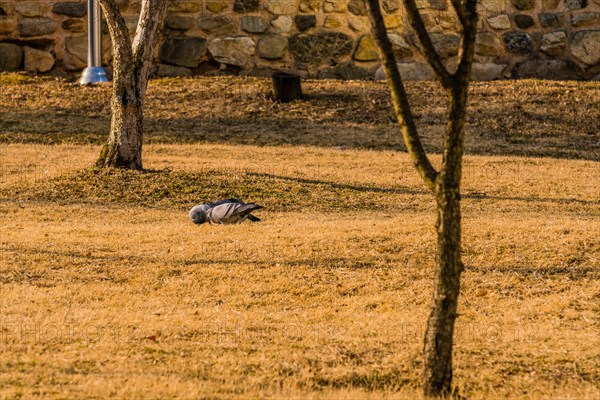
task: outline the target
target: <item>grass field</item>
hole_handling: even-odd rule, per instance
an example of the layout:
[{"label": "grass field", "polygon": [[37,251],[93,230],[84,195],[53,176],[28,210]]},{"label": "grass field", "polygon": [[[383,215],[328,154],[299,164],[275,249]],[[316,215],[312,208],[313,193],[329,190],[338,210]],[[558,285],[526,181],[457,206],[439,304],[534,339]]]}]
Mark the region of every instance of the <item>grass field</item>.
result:
[{"label": "grass field", "polygon": [[[146,172],[95,172],[90,169],[106,134],[108,87],[84,88],[45,78],[0,74],[0,160],[0,398],[420,398],[421,339],[431,297],[434,262],[434,204],[402,150],[390,111],[384,84],[306,81],[307,100],[287,105],[274,104],[267,98],[268,81],[232,78],[153,81],[149,90],[147,142],[144,151]],[[521,81],[474,84],[463,183],[464,271],[455,350],[455,383],[467,398],[597,399],[600,395],[600,84]],[[237,196],[266,206],[256,214],[264,221],[233,226],[194,226],[186,215],[192,204],[227,196]],[[429,149],[437,150],[443,122],[443,101],[433,83],[409,85]]]}]

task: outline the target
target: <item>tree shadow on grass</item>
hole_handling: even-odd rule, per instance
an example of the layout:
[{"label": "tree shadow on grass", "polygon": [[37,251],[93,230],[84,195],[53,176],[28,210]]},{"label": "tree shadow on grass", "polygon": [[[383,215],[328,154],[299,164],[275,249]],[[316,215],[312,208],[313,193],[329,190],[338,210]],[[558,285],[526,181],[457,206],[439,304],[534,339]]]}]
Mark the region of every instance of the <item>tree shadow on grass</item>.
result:
[{"label": "tree shadow on grass", "polygon": [[529,202],[536,203],[543,203],[570,204],[593,205],[600,205],[600,199],[595,201],[591,200],[585,200],[574,198],[559,198],[537,197],[508,196],[498,196],[482,194],[466,194],[461,196],[464,198],[485,200],[486,199],[492,200],[511,201]]},{"label": "tree shadow on grass", "polygon": [[310,185],[321,185],[336,189],[341,189],[359,192],[384,193],[395,194],[422,195],[426,195],[431,193],[425,190],[420,190],[409,188],[404,186],[392,187],[382,187],[359,185],[349,184],[336,182],[305,178],[284,176],[272,174],[248,172],[248,176],[254,176],[264,178],[274,179],[293,182]]},{"label": "tree shadow on grass", "polygon": [[[382,193],[415,195],[422,196],[431,194],[431,192],[425,189],[421,190],[407,187],[380,187],[349,184],[304,178],[284,176],[264,173],[257,173],[249,172],[248,175],[294,182],[311,185],[322,185],[337,189],[345,189],[358,192]],[[595,201],[572,198],[525,197],[519,196],[499,196],[476,193],[471,194],[464,194],[461,198],[486,200],[518,201],[525,202],[567,204],[600,205],[600,199]]]},{"label": "tree shadow on grass", "polygon": [[507,267],[473,265],[465,264],[465,270],[468,271],[482,273],[493,273],[493,272],[517,274],[530,277],[537,277],[541,278],[545,277],[562,276],[566,276],[573,280],[594,279],[600,278],[600,269],[593,267],[583,266],[561,267],[557,266],[535,267],[515,267],[505,266]]}]

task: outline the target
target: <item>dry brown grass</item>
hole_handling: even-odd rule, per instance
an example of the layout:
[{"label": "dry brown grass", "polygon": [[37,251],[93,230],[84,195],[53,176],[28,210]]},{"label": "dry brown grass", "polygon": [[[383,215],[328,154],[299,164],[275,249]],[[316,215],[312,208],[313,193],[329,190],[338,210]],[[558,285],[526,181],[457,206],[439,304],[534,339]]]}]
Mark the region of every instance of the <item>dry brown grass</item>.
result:
[{"label": "dry brown grass", "polygon": [[[423,324],[429,308],[434,260],[433,203],[403,153],[386,150],[385,138],[376,138],[378,150],[293,146],[257,146],[234,144],[154,144],[144,147],[147,173],[125,172],[98,174],[87,169],[100,151],[97,145],[4,144],[0,150],[2,169],[0,184],[1,263],[0,273],[0,398],[418,398]],[[506,155],[469,155],[465,161],[464,204],[464,275],[456,344],[456,383],[468,398],[549,398],[596,399],[600,394],[600,239],[600,165],[597,160],[597,145],[574,144],[582,137],[590,143],[598,136],[563,132],[551,138],[537,137],[540,155],[552,152],[557,142],[565,147],[558,155],[583,159],[532,158],[515,156],[508,150],[493,150],[491,138],[478,149]],[[187,209],[197,202],[233,194],[266,205],[261,223],[232,226],[195,226],[187,220]],[[64,118],[65,134],[45,133],[39,104],[58,101],[51,96],[42,101],[38,93],[30,108],[23,108],[21,117],[30,122],[1,122],[5,140],[21,138],[41,143],[40,134],[80,143],[74,123]],[[70,88],[92,103],[106,89]],[[332,140],[352,139],[352,129],[338,123]],[[245,126],[267,134],[272,128],[259,117]],[[25,85],[22,93],[35,93],[34,87],[60,84],[36,80]],[[173,131],[184,130],[196,111],[191,110],[188,121],[173,120]],[[548,131],[559,131],[566,126],[550,119]],[[582,84],[582,93],[598,91],[597,86]],[[345,91],[342,84],[312,82],[313,87],[325,84]],[[77,123],[82,128],[91,116],[84,112]],[[325,129],[309,140],[324,140]],[[178,135],[171,140],[185,142],[192,139]],[[209,79],[187,85],[208,86]],[[573,121],[580,128],[592,122]],[[179,107],[168,102],[162,108]]]}]

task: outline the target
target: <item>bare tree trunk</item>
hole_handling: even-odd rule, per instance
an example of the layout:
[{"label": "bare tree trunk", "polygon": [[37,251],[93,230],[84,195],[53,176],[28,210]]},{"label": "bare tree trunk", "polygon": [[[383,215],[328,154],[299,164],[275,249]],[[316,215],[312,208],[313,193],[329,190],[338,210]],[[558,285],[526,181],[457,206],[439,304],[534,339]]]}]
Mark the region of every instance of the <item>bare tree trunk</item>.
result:
[{"label": "bare tree trunk", "polygon": [[433,304],[427,324],[423,354],[424,359],[423,378],[423,387],[425,395],[434,397],[450,395],[452,391],[452,380],[453,376],[452,359],[454,327],[457,314],[457,303],[460,287],[460,272],[462,268],[459,251],[460,247],[460,237],[455,235],[460,231],[460,207],[458,199],[454,199],[452,195],[448,196],[439,195],[437,199],[437,257],[438,268],[436,272]]},{"label": "bare tree trunk", "polygon": [[139,170],[143,169],[142,158],[143,130],[143,111],[145,95],[148,83],[154,48],[158,40],[158,32],[163,20],[166,9],[166,0],[143,0],[135,37],[132,41],[129,35],[129,31],[115,0],[99,0],[105,16],[111,37],[113,52],[113,94],[111,102],[112,114],[110,131],[107,144],[103,148],[95,166],[102,167],[116,167]]},{"label": "bare tree trunk", "polygon": [[404,0],[404,5],[425,57],[435,73],[438,80],[447,91],[449,100],[442,164],[439,172],[434,169],[421,143],[402,81],[396,63],[380,9],[379,0],[367,0],[373,34],[380,51],[380,56],[387,78],[394,107],[407,150],[424,182],[433,192],[437,205],[437,264],[433,302],[424,339],[423,392],[428,397],[445,397],[453,394],[452,380],[453,376],[452,361],[454,326],[456,321],[461,272],[464,268],[461,259],[461,224],[460,191],[467,96],[476,34],[476,0],[450,0],[463,27],[463,39],[460,60],[456,73],[452,74],[446,69],[427,32],[415,0]]},{"label": "bare tree trunk", "polygon": [[112,113],[111,125],[108,142],[103,148],[97,164],[98,167],[116,167],[139,170],[143,169],[142,158],[143,126],[143,99],[140,95],[140,83],[135,78],[133,71],[129,71],[127,78],[122,78],[124,82],[116,89],[111,101]]},{"label": "bare tree trunk", "polygon": [[425,395],[434,397],[452,395],[452,357],[454,329],[457,311],[461,272],[464,268],[461,259],[461,220],[460,197],[461,168],[463,151],[464,123],[466,107],[466,92],[462,93],[461,88],[456,88],[449,97],[450,99],[446,137],[441,170],[436,182],[437,220],[436,224],[437,238],[437,262],[438,266],[435,277],[433,303],[428,321],[424,342],[424,350],[423,387]]}]

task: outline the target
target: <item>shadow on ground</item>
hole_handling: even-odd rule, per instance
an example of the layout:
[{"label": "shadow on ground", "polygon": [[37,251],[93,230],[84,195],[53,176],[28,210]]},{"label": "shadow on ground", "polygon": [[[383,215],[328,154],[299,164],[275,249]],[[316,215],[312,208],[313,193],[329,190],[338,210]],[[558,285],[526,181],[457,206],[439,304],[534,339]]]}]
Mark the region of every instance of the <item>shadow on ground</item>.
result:
[{"label": "shadow on ground", "polygon": [[[220,143],[266,145],[302,145],[383,150],[405,150],[393,113],[386,84],[380,82],[307,81],[303,83],[307,99],[286,104],[274,103],[270,97],[270,82],[266,80],[226,77],[221,78],[169,79],[152,81],[148,94],[145,124],[146,143]],[[593,82],[500,81],[472,84],[465,148],[469,154],[535,156],[600,160],[600,84]],[[6,83],[0,96],[0,141],[6,143],[23,142],[46,143],[88,143],[99,144],[105,141],[110,119],[110,86],[85,87],[54,80],[35,78],[24,84]],[[416,120],[425,144],[429,151],[440,152],[442,135],[445,124],[445,99],[443,91],[433,82],[409,82],[407,86]]]}]

